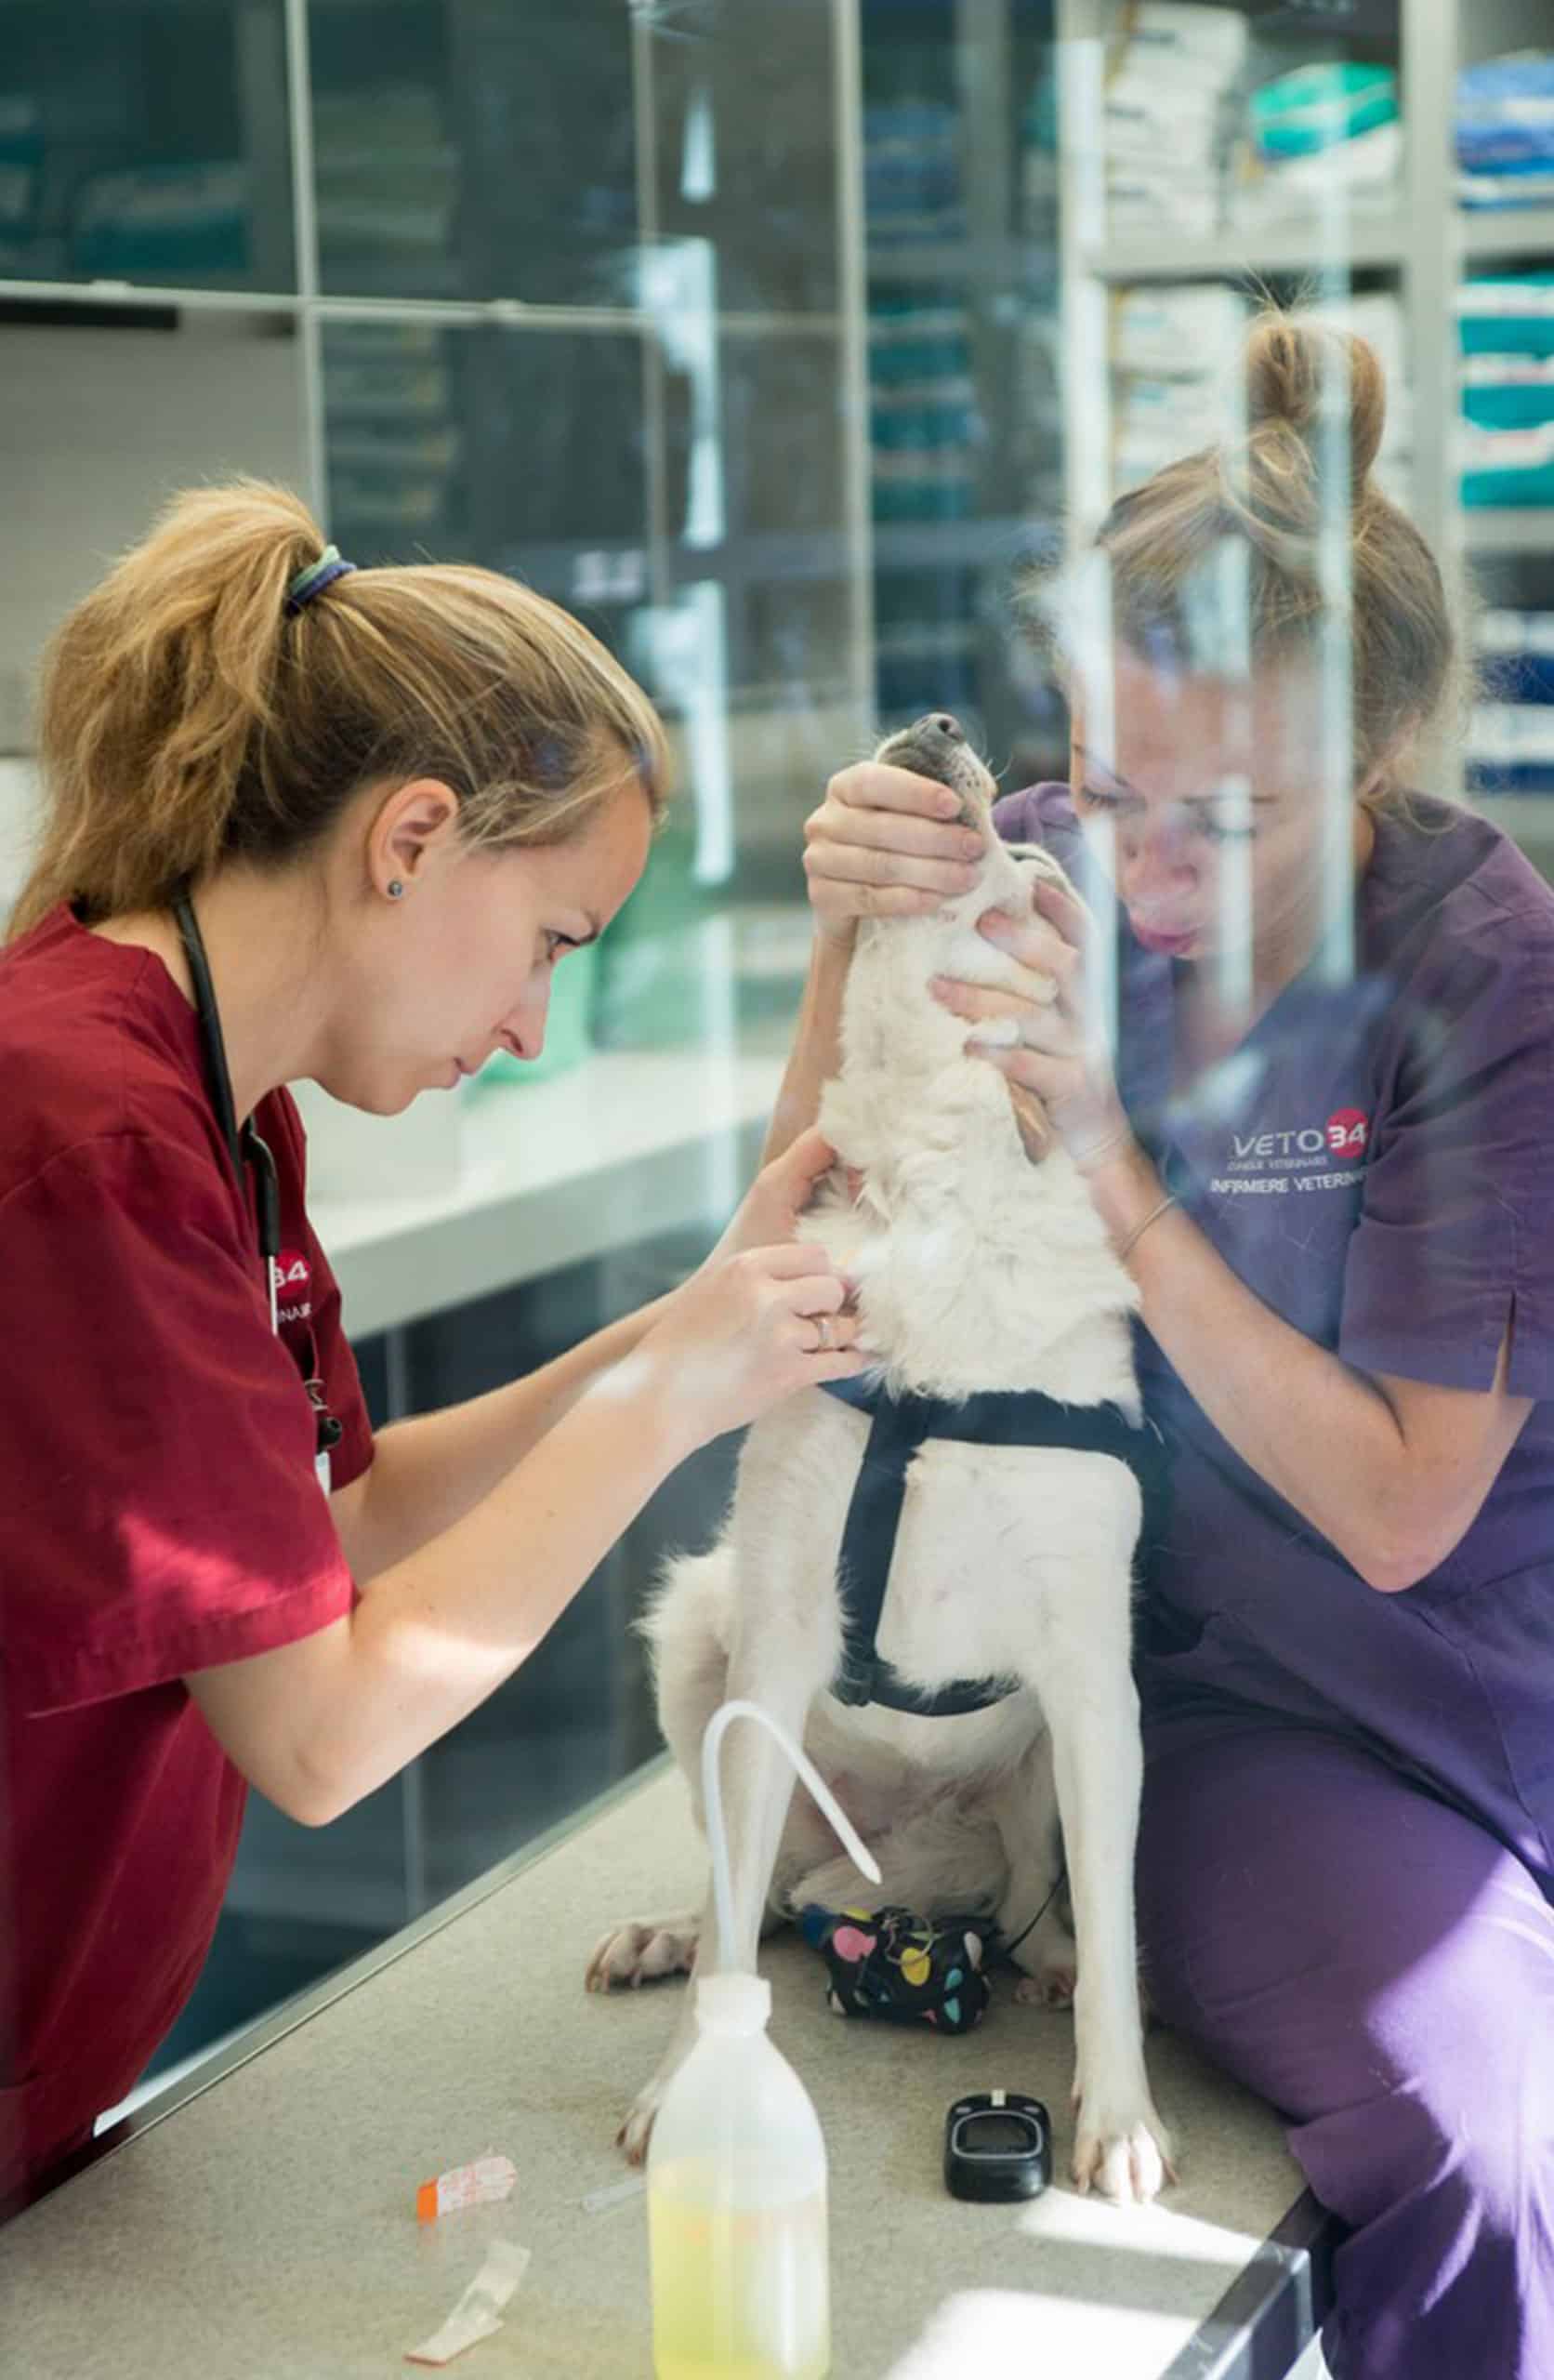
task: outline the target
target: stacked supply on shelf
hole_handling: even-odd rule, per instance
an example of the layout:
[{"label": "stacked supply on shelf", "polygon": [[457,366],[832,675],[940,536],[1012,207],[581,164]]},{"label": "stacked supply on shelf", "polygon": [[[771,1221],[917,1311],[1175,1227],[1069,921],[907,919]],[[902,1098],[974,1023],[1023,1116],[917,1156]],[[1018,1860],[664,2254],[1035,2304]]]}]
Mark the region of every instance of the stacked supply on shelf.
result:
[{"label": "stacked supply on shelf", "polygon": [[1220,229],[1226,160],[1236,122],[1237,94],[1247,53],[1248,20],[1241,8],[1181,4],[1181,0],[1140,0],[1129,15],[1126,43],[1105,92],[1102,126],[1109,237],[1205,239]]},{"label": "stacked supply on shelf", "polygon": [[1047,50],[1045,61],[1033,83],[1021,115],[1019,130],[1020,181],[1017,222],[1022,238],[1057,247],[1060,187],[1057,48],[1055,43]]},{"label": "stacked supply on shelf", "polygon": [[326,324],[323,340],[325,434],[332,528],[342,547],[362,560],[413,559],[422,547],[457,546],[462,438],[443,332],[427,324],[353,323]]},{"label": "stacked supply on shelf", "polygon": [[1064,373],[1063,316],[1059,280],[1060,166],[1059,153],[1058,44],[1051,44],[1032,81],[1019,121],[1019,176],[1016,223],[1021,249],[1018,311],[1001,290],[998,298],[1000,322],[1013,333],[1011,369],[1012,416],[1006,412],[1000,449],[1014,508],[1029,524],[1054,520],[1063,508]]},{"label": "stacked supply on shelf", "polygon": [[43,224],[42,196],[44,158],[42,109],[36,98],[14,92],[0,98],[0,275],[36,273],[50,278],[63,267],[63,257],[58,243],[50,242]]},{"label": "stacked supply on shelf", "polygon": [[1111,340],[1113,487],[1120,495],[1167,464],[1220,438],[1231,428],[1236,367],[1248,317],[1247,301],[1238,291],[1219,283],[1139,284],[1118,290],[1113,300]]},{"label": "stacked supply on shelf", "polygon": [[[880,522],[948,522],[968,519],[975,511],[977,451],[981,429],[972,364],[968,312],[959,292],[943,291],[874,292],[869,311],[873,516]],[[894,723],[938,706],[968,710],[975,701],[975,631],[970,616],[975,591],[968,571],[949,563],[937,569],[917,552],[909,567],[879,572],[875,604],[876,702],[881,722]]]},{"label": "stacked supply on shelf", "polygon": [[1480,274],[1463,281],[1456,293],[1461,358],[1461,416],[1457,434],[1461,501],[1465,506],[1508,508],[1554,506],[1554,271],[1530,271],[1514,274]]},{"label": "stacked supply on shelf", "polygon": [[378,85],[339,93],[318,91],[313,105],[318,233],[325,285],[405,297],[457,294],[459,283],[455,248],[459,152],[449,138],[437,94],[428,87]]},{"label": "stacked supply on shelf", "polygon": [[1403,139],[1398,102],[1398,74],[1392,67],[1350,60],[1325,60],[1284,73],[1252,91],[1247,103],[1248,145],[1241,151],[1233,209],[1238,222],[1256,222],[1303,212],[1333,213],[1339,208],[1378,206],[1395,195],[1402,166]]},{"label": "stacked supply on shelf", "polygon": [[[1239,436],[1240,357],[1252,308],[1242,293],[1219,283],[1129,286],[1115,295],[1112,324],[1113,481],[1119,494],[1183,456],[1222,438]],[[1402,301],[1395,293],[1380,292],[1303,308],[1303,314],[1357,334],[1374,349],[1387,381],[1388,402],[1385,430],[1376,469],[1376,483],[1396,501],[1406,502],[1414,443],[1413,401],[1408,374]]]},{"label": "stacked supply on shelf", "polygon": [[1489,611],[1480,615],[1476,639],[1482,697],[1473,706],[1466,756],[1468,783],[1478,793],[1554,794],[1554,612]]},{"label": "stacked supply on shelf", "polygon": [[244,278],[254,267],[254,194],[248,167],[241,158],[219,155],[124,164],[128,145],[113,122],[111,108],[86,96],[71,110],[48,106],[42,97],[15,91],[0,96],[0,275],[151,280],[191,284]]},{"label": "stacked supply on shelf", "polygon": [[913,99],[869,104],[863,108],[864,193],[870,241],[880,246],[956,241],[965,237],[967,222],[963,186],[959,118],[956,107],[946,101]]},{"label": "stacked supply on shelf", "polygon": [[150,165],[87,177],[77,192],[72,235],[72,271],[89,278],[165,279],[192,283],[241,278],[250,268],[250,194],[248,171],[241,161],[218,161]]},{"label": "stacked supply on shelf", "polygon": [[876,709],[881,727],[889,730],[942,707],[973,719],[978,709],[976,588],[971,571],[949,566],[937,572],[919,564],[915,571],[883,574],[876,588],[875,634]]},{"label": "stacked supply on shelf", "polygon": [[869,335],[873,508],[876,520],[962,519],[974,509],[976,453],[981,429],[972,368],[968,311],[955,292],[876,292],[870,299]]},{"label": "stacked supply on shelf", "polygon": [[1554,52],[1527,50],[1500,57],[1462,70],[1457,82],[1455,136],[1458,197],[1466,207],[1500,208],[1554,202]]},{"label": "stacked supply on shelf", "polygon": [[1252,225],[1297,215],[1380,206],[1396,199],[1403,152],[1398,75],[1393,67],[1352,60],[1322,60],[1281,73],[1249,91],[1249,19],[1241,9],[1142,0],[1128,19],[1126,37],[1104,98],[1103,129],[1109,237],[1210,239],[1230,221]]}]

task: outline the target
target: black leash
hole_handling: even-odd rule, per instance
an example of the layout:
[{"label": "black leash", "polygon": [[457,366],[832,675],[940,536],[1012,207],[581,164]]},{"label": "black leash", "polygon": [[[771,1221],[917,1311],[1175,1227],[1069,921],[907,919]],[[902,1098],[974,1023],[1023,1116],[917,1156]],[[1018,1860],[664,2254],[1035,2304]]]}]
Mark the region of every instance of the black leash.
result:
[{"label": "black leash", "polygon": [[1067,1880],[1066,1860],[1060,1862],[1057,1879],[1034,1916],[1020,1933],[1007,1942],[1000,1941],[998,1948],[1002,1955],[1010,1956],[1045,1915]]}]

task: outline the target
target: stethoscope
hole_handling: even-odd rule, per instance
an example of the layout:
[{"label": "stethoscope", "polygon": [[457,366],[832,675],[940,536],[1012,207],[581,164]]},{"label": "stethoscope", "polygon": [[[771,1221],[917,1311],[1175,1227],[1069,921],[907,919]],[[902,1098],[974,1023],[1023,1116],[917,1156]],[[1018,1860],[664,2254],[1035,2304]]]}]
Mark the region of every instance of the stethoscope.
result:
[{"label": "stethoscope", "polygon": [[[246,1197],[246,1176],[253,1177],[258,1246],[264,1267],[271,1331],[280,1336],[278,1292],[281,1226],[279,1178],[272,1153],[250,1117],[237,1125],[221,1024],[204,941],[187,892],[176,896],[172,905],[191,979],[213,1106],[241,1192]],[[342,1426],[323,1407],[322,1382],[305,1378],[304,1384],[317,1414],[317,1453],[323,1456],[341,1439]]]},{"label": "stethoscope", "polygon": [[245,1167],[254,1182],[259,1252],[265,1266],[271,1331],[279,1335],[277,1279],[281,1243],[279,1181],[271,1151],[249,1117],[238,1129],[221,1025],[203,937],[187,893],[176,897],[172,906],[191,972],[214,1110],[227,1145],[238,1186],[245,1192]]}]

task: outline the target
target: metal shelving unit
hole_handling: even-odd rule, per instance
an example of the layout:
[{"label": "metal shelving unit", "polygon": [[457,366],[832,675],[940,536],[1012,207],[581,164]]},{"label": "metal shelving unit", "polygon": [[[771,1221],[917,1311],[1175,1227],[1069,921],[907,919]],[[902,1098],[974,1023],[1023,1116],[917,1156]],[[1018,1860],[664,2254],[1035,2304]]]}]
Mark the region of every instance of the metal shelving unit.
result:
[{"label": "metal shelving unit", "polygon": [[[1107,282],[1297,276],[1310,271],[1315,261],[1311,225],[1274,221],[1236,225],[1210,241],[1108,244],[1084,253],[1083,270]],[[1542,258],[1554,255],[1554,208],[1543,207],[1493,214],[1454,209],[1450,223],[1460,256],[1477,259]],[[1345,260],[1350,271],[1403,271],[1415,243],[1411,218],[1395,209],[1371,210],[1357,205],[1345,218]]]},{"label": "metal shelving unit", "polygon": [[[420,279],[432,296],[344,285],[327,252],[329,220],[319,201],[318,170],[339,160],[315,134],[318,30],[346,7],[357,22],[396,16],[378,0],[231,0],[232,42],[243,115],[242,147],[256,186],[248,259],[256,277],[62,277],[0,268],[0,326],[70,320],[107,326],[118,320],[171,332],[204,316],[228,316],[294,337],[302,437],[295,475],[325,522],[339,519],[324,337],[374,330],[448,337],[462,358],[480,342],[567,341],[634,342],[639,353],[643,504],[631,536],[521,536],[503,548],[501,564],[563,600],[583,601],[599,552],[642,555],[639,604],[671,608],[688,582],[715,579],[726,607],[731,702],[760,704],[768,690],[745,672],[745,622],[759,582],[834,581],[838,591],[824,639],[828,707],[843,703],[849,750],[866,735],[874,715],[866,350],[863,335],[857,0],[809,0],[802,32],[816,72],[815,99],[829,119],[830,231],[834,252],[824,274],[836,302],[815,306],[728,302],[711,272],[699,324],[711,394],[697,425],[712,429],[715,471],[723,474],[731,439],[717,417],[718,373],[732,353],[756,358],[768,347],[812,356],[817,387],[831,387],[829,482],[837,492],[824,536],[689,535],[676,516],[667,385],[684,367],[688,309],[695,298],[683,282],[665,288],[634,262],[685,245],[684,233],[661,222],[663,48],[676,38],[648,11],[619,1],[620,45],[630,64],[630,133],[636,151],[636,218],[617,277],[622,302],[535,300],[524,292],[531,260],[518,251],[498,256],[513,285],[470,297],[464,258],[449,256],[454,285],[428,261]],[[459,105],[454,75],[480,62],[477,39],[494,20],[470,0],[448,0],[419,14],[440,23],[450,59],[447,108]],[[174,0],[126,0],[125,19],[170,17]],[[620,608],[595,593],[593,616],[607,635],[625,626]],[[411,549],[439,550],[434,524],[401,540]],[[371,52],[364,53],[362,90],[372,87]]]},{"label": "metal shelving unit", "polygon": [[[1313,245],[1310,226],[1241,225],[1209,241],[1165,238],[1157,242],[1103,243],[1080,251],[1080,270],[1107,284],[1183,280],[1273,278],[1306,273],[1313,264]],[[1398,269],[1405,252],[1404,226],[1392,211],[1373,218],[1357,209],[1346,221],[1346,255],[1351,269]]]},{"label": "metal shelving unit", "polygon": [[[1455,428],[1459,408],[1455,288],[1463,272],[1489,262],[1554,264],[1554,206],[1482,213],[1457,205],[1454,180],[1452,116],[1457,63],[1547,39],[1547,14],[1537,0],[1396,0],[1397,58],[1404,149],[1397,203],[1384,207],[1325,193],[1301,219],[1232,221],[1212,239],[1113,238],[1108,231],[1101,140],[1103,91],[1113,46],[1125,26],[1121,0],[1057,0],[1064,73],[1060,165],[1065,352],[1068,362],[1066,513],[1071,547],[1086,543],[1111,498],[1110,313],[1114,292],[1132,284],[1211,281],[1339,295],[1356,279],[1398,288],[1406,330],[1414,405],[1410,511],[1465,597],[1468,580],[1495,579],[1496,601],[1543,576],[1535,600],[1554,604],[1554,509],[1509,510],[1465,507],[1458,500]],[[1554,800],[1508,799],[1482,804],[1547,868],[1554,868]],[[1342,40],[1350,12],[1331,9],[1310,15],[1312,51]],[[1451,764],[1440,783],[1446,792],[1462,792],[1461,766]],[[1279,20],[1287,33],[1297,12],[1285,9]]]},{"label": "metal shelving unit", "polygon": [[1460,249],[1466,257],[1554,257],[1554,205],[1505,211],[1459,210],[1455,218]]},{"label": "metal shelving unit", "polygon": [[1514,509],[1489,508],[1463,508],[1460,522],[1460,538],[1463,549],[1472,556],[1534,556],[1547,558],[1554,548],[1554,516],[1532,508]]},{"label": "metal shelving unit", "polygon": [[[866,0],[863,9],[865,99],[871,138],[896,109],[921,110],[942,126],[952,113],[958,131],[958,179],[943,211],[959,228],[934,238],[926,224],[896,236],[887,205],[863,223],[869,299],[881,325],[917,307],[955,316],[955,326],[928,335],[961,346],[969,420],[945,471],[962,482],[939,518],[889,517],[893,483],[887,478],[873,529],[881,719],[889,723],[939,701],[959,711],[1014,781],[1050,772],[1062,748],[1059,706],[1035,699],[1012,600],[1021,568],[1052,560],[1061,545],[1057,518],[1059,429],[1030,400],[1042,382],[1041,341],[1056,335],[1056,161],[1033,139],[1029,102],[1052,57],[1054,24],[1050,0]],[[888,351],[874,402],[891,403]]]}]

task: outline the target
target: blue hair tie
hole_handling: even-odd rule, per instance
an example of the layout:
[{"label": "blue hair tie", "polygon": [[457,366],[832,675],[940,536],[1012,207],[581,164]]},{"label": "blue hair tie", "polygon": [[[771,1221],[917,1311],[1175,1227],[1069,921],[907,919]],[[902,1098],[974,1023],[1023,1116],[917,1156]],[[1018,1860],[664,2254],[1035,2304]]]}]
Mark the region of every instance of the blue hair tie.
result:
[{"label": "blue hair tie", "polygon": [[287,588],[283,608],[286,617],[295,617],[316,596],[338,578],[354,571],[357,565],[342,558],[335,545],[329,543],[318,560],[303,568],[294,576]]}]

